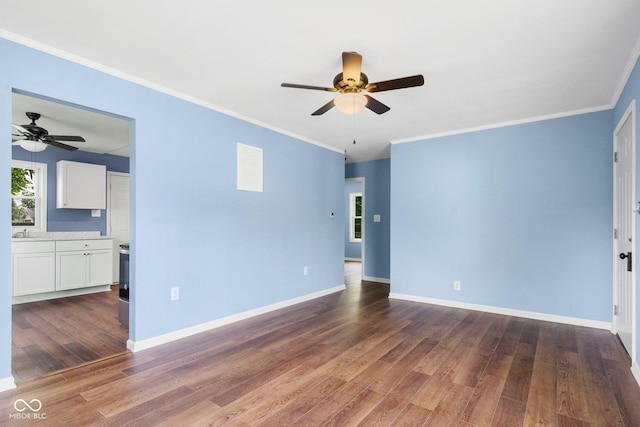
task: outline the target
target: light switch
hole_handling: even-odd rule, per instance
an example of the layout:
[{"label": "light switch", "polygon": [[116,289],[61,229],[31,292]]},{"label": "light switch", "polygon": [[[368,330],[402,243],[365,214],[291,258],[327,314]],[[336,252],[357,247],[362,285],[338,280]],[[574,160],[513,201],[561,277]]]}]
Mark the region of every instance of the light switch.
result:
[{"label": "light switch", "polygon": [[379,214],[374,214],[373,219],[374,222],[380,222],[381,220],[381,215]]},{"label": "light switch", "polygon": [[91,216],[94,217],[101,217],[101,210],[99,209],[94,209],[92,210],[91,211]]}]

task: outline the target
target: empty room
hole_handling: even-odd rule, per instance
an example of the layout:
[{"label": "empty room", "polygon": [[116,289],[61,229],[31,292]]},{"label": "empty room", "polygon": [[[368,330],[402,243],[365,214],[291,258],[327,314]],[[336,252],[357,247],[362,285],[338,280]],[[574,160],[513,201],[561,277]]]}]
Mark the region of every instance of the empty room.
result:
[{"label": "empty room", "polygon": [[369,2],[365,4],[239,1],[230,3],[34,1],[0,1],[0,130],[7,138],[0,148],[0,184],[13,188],[0,216],[10,226],[0,228],[0,425],[135,425],[626,426],[640,426],[640,382],[636,281],[636,220],[640,212],[636,149],[640,90],[640,3],[629,1],[450,2],[432,1]]}]

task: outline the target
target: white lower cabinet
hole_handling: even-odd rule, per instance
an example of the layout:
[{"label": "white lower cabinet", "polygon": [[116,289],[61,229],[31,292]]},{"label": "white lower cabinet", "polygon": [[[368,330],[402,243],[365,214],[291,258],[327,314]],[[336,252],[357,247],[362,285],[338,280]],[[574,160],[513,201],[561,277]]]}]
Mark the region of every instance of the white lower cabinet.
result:
[{"label": "white lower cabinet", "polygon": [[12,244],[12,287],[14,296],[21,296],[55,291],[55,242],[16,242]]},{"label": "white lower cabinet", "polygon": [[[87,239],[81,240],[21,241],[12,241],[12,294],[15,303],[17,297],[20,302],[55,298],[70,294],[63,291],[108,285],[112,285],[113,265],[113,239]],[[30,295],[37,295],[34,300]]]},{"label": "white lower cabinet", "polygon": [[111,284],[112,280],[113,258],[112,239],[90,240],[56,241],[56,267],[55,284],[56,290],[66,290]]},{"label": "white lower cabinet", "polygon": [[83,251],[77,252],[73,251],[56,253],[56,290],[64,290],[95,286],[107,284],[111,284],[112,278],[112,250],[94,250],[90,251]]}]

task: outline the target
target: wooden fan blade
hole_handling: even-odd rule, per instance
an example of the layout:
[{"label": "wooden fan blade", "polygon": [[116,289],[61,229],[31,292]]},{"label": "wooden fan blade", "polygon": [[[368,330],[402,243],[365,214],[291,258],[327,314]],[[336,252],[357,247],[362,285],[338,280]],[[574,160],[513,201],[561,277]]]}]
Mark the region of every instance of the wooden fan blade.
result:
[{"label": "wooden fan blade", "polygon": [[297,84],[287,83],[282,83],[281,86],[284,87],[294,88],[305,89],[318,90],[332,92],[337,92],[337,88],[332,88],[316,86],[308,85]]},{"label": "wooden fan blade", "polygon": [[335,106],[334,105],[333,99],[311,114],[312,116],[316,116],[321,115],[325,113]]},{"label": "wooden fan blade", "polygon": [[361,69],[362,63],[362,56],[356,52],[342,52],[343,70],[343,79],[350,87],[358,86],[360,82]]},{"label": "wooden fan blade", "polygon": [[54,140],[60,141],[81,142],[86,142],[86,141],[83,137],[79,136],[58,135],[48,135],[47,138],[50,138]]},{"label": "wooden fan blade", "polygon": [[364,95],[368,100],[366,107],[367,108],[374,112],[378,114],[382,114],[390,110],[390,109],[391,108],[386,105],[367,95]]},{"label": "wooden fan blade", "polygon": [[41,138],[41,142],[56,147],[70,151],[74,151],[78,149],[79,148],[75,147],[56,141],[50,136],[46,136],[46,137]]},{"label": "wooden fan blade", "polygon": [[421,75],[412,76],[384,81],[373,83],[369,83],[364,89],[368,92],[376,92],[399,89],[420,86],[424,85],[424,77]]}]

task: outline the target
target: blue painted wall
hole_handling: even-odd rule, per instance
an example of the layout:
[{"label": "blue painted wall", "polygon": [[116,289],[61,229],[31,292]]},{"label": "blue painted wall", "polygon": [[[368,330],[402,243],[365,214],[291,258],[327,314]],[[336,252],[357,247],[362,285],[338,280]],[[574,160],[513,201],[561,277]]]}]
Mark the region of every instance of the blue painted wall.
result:
[{"label": "blue painted wall", "polygon": [[[617,126],[631,102],[635,100],[636,106],[636,120],[635,124],[636,134],[636,169],[640,163],[640,149],[638,145],[640,142],[640,104],[640,62],[637,61],[633,70],[614,109],[613,118],[613,127]],[[637,282],[634,285],[636,289],[635,295],[636,299],[635,303],[636,317],[636,331],[640,331],[640,295],[637,289]],[[640,264],[637,260],[637,255],[640,254],[640,239],[636,233],[634,255],[636,258],[635,265],[636,271]],[[636,202],[640,201],[640,174],[637,170],[636,175]],[[640,353],[640,339],[635,342],[635,350],[636,360],[633,361],[637,369],[637,357]],[[636,232],[640,228],[640,222],[638,217],[636,217]],[[636,272],[636,280],[639,276]]]},{"label": "blue painted wall", "polygon": [[37,162],[47,164],[47,231],[51,232],[66,231],[98,231],[103,235],[107,234],[106,211],[102,211],[101,217],[91,217],[91,210],[75,209],[56,209],[56,163],[60,160],[65,160],[105,165],[108,171],[129,173],[129,158],[126,157],[77,151],[72,152],[50,147],[41,152],[35,153],[29,152],[18,146],[12,146],[12,159]]},{"label": "blue painted wall", "polygon": [[[391,216],[390,199],[390,159],[369,161],[347,164],[345,168],[345,178],[365,177],[364,193],[365,209],[364,277],[371,279],[390,279],[390,220]],[[373,214],[380,214],[381,222],[373,223]]]},{"label": "blue painted wall", "polygon": [[[391,257],[392,289],[395,293],[610,322],[612,301],[612,110],[396,145],[392,146],[391,187]],[[453,280],[461,280],[462,292],[453,291]]]},{"label": "blue painted wall", "polygon": [[362,182],[345,182],[345,209],[344,213],[345,223],[345,258],[354,259],[361,259],[362,246],[362,242],[350,242],[350,193],[362,193]]},{"label": "blue painted wall", "polygon": [[[344,164],[343,153],[331,151],[59,58],[0,38],[0,62],[5,63],[31,64],[27,67],[0,67],[0,133],[10,134],[12,88],[132,118],[131,182],[132,306],[131,339],[138,341],[227,316],[331,288],[343,284],[344,224],[339,215],[332,219],[328,213],[343,210]],[[10,376],[11,342],[10,229],[0,226],[0,274],[5,285],[0,288],[0,379]],[[264,148],[264,193],[236,191],[236,146],[238,142]],[[12,145],[0,143],[0,171],[0,187],[8,188]],[[10,224],[9,202],[0,204],[0,223]],[[180,301],[170,301],[170,289],[180,285]],[[185,143],[185,129],[200,137]],[[303,275],[303,266],[308,266],[309,274]]]}]

